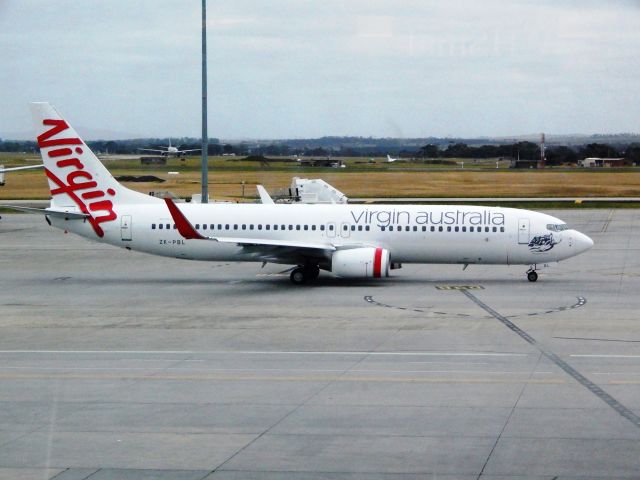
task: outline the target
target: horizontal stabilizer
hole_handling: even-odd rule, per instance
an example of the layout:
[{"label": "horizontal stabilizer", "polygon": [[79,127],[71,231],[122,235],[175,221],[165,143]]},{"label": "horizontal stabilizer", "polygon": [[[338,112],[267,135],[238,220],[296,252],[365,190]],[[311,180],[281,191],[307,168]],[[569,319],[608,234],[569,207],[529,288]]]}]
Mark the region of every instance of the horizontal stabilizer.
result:
[{"label": "horizontal stabilizer", "polygon": [[17,171],[35,169],[39,168],[43,168],[44,167],[43,163],[38,165],[33,165],[17,167],[13,167],[5,168],[4,166],[0,165],[0,173],[10,172]]},{"label": "horizontal stabilizer", "polygon": [[70,219],[85,219],[89,217],[89,215],[83,213],[75,212],[66,212],[61,210],[49,209],[43,209],[10,205],[0,205],[0,208],[10,209],[27,213],[36,214],[42,214],[51,216],[59,218]]}]

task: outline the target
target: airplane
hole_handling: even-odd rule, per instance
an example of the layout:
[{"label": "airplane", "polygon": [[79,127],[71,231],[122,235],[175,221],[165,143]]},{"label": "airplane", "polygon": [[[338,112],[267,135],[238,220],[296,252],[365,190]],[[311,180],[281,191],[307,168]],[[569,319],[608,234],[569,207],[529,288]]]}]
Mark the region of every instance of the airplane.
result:
[{"label": "airplane", "polygon": [[149,149],[139,148],[138,150],[142,151],[146,151],[155,153],[159,153],[161,156],[170,157],[181,157],[179,158],[185,157],[187,153],[192,152],[201,151],[201,149],[194,149],[180,150],[176,147],[171,145],[171,139],[169,139],[169,145],[160,147],[160,149]]},{"label": "airplane", "polygon": [[397,158],[392,158],[388,153],[387,155],[387,159],[388,163],[396,162]]},{"label": "airplane", "polygon": [[584,252],[593,246],[593,240],[552,216],[528,210],[496,207],[443,205],[272,204],[267,202],[259,204],[177,204],[170,198],[156,198],[129,189],[118,183],[69,124],[47,103],[33,103],[32,107],[39,145],[52,197],[50,206],[45,209],[15,208],[32,213],[44,213],[50,225],[87,238],[132,250],[170,257],[195,260],[259,262],[292,265],[290,281],[297,285],[313,281],[323,269],[338,277],[363,279],[388,277],[390,271],[407,263],[473,264],[529,265],[526,276],[531,283],[538,279],[537,265],[563,260]]},{"label": "airplane", "polygon": [[5,186],[4,175],[6,172],[10,172],[23,170],[27,170],[39,168],[43,168],[44,167],[43,163],[38,165],[34,165],[17,167],[4,168],[4,166],[0,164],[0,186]]}]

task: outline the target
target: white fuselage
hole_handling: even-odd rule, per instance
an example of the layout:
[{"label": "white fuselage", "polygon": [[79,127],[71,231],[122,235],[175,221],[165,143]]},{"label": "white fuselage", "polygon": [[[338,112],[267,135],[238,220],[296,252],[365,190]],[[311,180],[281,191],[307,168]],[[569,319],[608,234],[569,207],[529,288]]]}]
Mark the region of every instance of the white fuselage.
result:
[{"label": "white fuselage", "polygon": [[[323,205],[199,204],[181,203],[180,209],[200,234],[207,237],[223,237],[270,240],[290,240],[348,248],[349,244],[382,247],[389,251],[391,261],[395,263],[524,264],[539,264],[559,261],[581,253],[592,246],[592,241],[581,233],[567,227],[555,217],[527,210],[493,207],[442,205],[435,206],[419,205]],[[248,247],[235,244],[184,238],[175,227],[170,213],[164,203],[116,205],[117,220],[103,223],[104,237],[99,239],[89,223],[52,218],[53,225],[87,237],[130,249],[165,256],[197,260],[234,261],[265,261],[264,249],[259,255]],[[296,263],[280,255],[272,260],[276,263]],[[560,226],[566,228],[559,231],[548,226]]]}]

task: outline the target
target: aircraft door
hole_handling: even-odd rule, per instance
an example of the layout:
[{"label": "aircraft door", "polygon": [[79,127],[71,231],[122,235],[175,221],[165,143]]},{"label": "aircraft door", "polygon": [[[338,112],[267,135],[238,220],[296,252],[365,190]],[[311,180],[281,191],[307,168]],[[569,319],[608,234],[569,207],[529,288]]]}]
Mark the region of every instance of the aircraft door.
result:
[{"label": "aircraft door", "polygon": [[518,244],[528,244],[530,240],[530,219],[519,219],[518,232]]},{"label": "aircraft door", "polygon": [[132,217],[129,215],[123,215],[121,218],[121,237],[122,241],[132,241]]},{"label": "aircraft door", "polygon": [[336,235],[336,224],[332,222],[330,224],[329,222],[326,226],[327,237],[332,238],[334,238]]},{"label": "aircraft door", "polygon": [[348,223],[344,222],[341,225],[340,231],[340,235],[344,238],[349,238],[350,236],[350,227]]}]

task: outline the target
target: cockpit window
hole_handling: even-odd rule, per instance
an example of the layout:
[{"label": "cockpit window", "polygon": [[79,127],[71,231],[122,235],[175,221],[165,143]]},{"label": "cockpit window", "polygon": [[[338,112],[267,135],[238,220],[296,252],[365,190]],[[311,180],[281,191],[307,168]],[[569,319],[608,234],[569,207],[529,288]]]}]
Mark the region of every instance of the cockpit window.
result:
[{"label": "cockpit window", "polygon": [[562,231],[570,229],[568,228],[570,227],[566,224],[547,224],[547,226],[546,226],[549,231],[558,232]]}]

